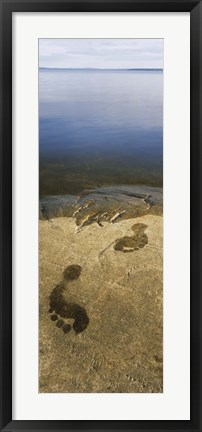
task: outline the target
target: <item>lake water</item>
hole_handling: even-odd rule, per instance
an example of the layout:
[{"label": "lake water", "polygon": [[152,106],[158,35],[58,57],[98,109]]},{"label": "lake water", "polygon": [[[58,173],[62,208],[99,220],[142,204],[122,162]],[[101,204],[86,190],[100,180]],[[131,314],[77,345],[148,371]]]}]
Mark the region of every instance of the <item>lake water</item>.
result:
[{"label": "lake water", "polygon": [[39,69],[39,110],[40,196],[51,195],[76,194],[85,189],[114,185],[145,185],[162,187],[163,177],[163,71],[111,70],[57,70]]}]

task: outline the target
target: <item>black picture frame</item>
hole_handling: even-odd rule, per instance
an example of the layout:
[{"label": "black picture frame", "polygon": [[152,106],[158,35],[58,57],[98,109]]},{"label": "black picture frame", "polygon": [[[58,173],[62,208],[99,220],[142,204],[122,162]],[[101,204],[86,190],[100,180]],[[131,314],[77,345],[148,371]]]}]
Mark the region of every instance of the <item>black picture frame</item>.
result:
[{"label": "black picture frame", "polygon": [[[201,343],[201,319],[200,315],[201,307],[200,277],[201,239],[200,220],[202,199],[200,194],[202,189],[201,174],[201,158],[202,102],[202,1],[190,0],[155,0],[97,1],[39,0],[26,0],[22,1],[14,0],[0,0],[1,30],[1,137],[0,153],[1,173],[0,205],[1,213],[1,247],[0,266],[1,284],[0,289],[1,321],[1,356],[0,360],[1,374],[1,394],[0,398],[1,431],[60,431],[103,430],[108,431],[113,430],[158,431],[202,431],[201,388],[202,372],[200,363]],[[12,271],[12,12],[67,12],[190,12],[191,36],[191,63],[191,143],[190,147],[191,157],[191,300],[190,304],[191,314],[191,414],[190,420],[166,421],[116,421],[76,421],[18,421],[12,420],[12,324]]]}]

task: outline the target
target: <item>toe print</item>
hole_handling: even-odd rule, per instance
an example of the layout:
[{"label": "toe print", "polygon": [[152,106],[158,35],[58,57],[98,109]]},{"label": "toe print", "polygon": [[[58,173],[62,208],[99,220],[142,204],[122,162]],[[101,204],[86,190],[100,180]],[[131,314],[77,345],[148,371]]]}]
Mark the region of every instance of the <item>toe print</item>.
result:
[{"label": "toe print", "polygon": [[57,327],[59,328],[63,328],[65,324],[65,321],[60,319],[59,319],[56,324]]},{"label": "toe print", "polygon": [[55,314],[53,315],[51,315],[51,319],[52,321],[56,321],[58,318],[59,317]]},{"label": "toe print", "polygon": [[63,275],[64,279],[67,280],[72,280],[76,279],[80,276],[82,268],[81,266],[77,265],[71,265],[69,266],[64,270]]},{"label": "toe print", "polygon": [[114,248],[116,251],[120,251],[126,253],[133,252],[139,250],[139,249],[144,247],[148,242],[148,238],[146,234],[144,232],[147,227],[147,225],[139,223],[140,224],[134,224],[132,228],[134,232],[134,235],[130,237],[129,236],[125,236],[121,238],[116,240]]},{"label": "toe print", "polygon": [[71,325],[69,324],[64,324],[63,328],[62,326],[63,331],[65,334],[70,332],[71,330]]},{"label": "toe print", "polygon": [[[51,317],[51,321],[57,321],[56,326],[62,329],[64,333],[69,333],[72,328],[70,324],[65,322],[64,319],[74,319],[73,328],[76,334],[83,332],[87,327],[89,323],[89,318],[85,309],[81,306],[75,303],[70,302],[68,303],[64,298],[63,294],[65,290],[63,283],[60,283],[53,289],[49,297],[50,302],[50,306],[49,313],[55,312]],[[82,268],[78,265],[72,265],[67,267],[64,271],[63,275],[65,281],[69,281],[79,278]]]}]

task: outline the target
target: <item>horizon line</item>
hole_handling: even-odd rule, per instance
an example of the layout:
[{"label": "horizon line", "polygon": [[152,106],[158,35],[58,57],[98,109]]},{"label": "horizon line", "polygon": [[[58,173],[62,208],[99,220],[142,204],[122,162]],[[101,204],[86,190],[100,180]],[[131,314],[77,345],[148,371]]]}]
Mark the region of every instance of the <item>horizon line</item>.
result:
[{"label": "horizon line", "polygon": [[50,67],[39,67],[39,69],[58,70],[114,70],[112,71],[117,70],[159,70],[163,71],[163,68],[97,68],[89,67],[91,68],[86,67],[78,68],[72,67],[68,68]]}]

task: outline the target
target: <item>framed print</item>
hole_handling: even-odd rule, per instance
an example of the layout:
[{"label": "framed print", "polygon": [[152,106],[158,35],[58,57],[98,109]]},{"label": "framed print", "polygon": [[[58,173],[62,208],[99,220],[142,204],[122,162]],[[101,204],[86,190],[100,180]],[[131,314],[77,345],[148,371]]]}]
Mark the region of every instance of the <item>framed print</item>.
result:
[{"label": "framed print", "polygon": [[127,2],[11,1],[1,0],[2,117],[1,169],[2,173],[1,204],[1,316],[1,430],[182,430],[201,431],[200,382],[201,321],[200,316],[200,232],[201,48],[201,1],[139,2],[134,0]]}]

